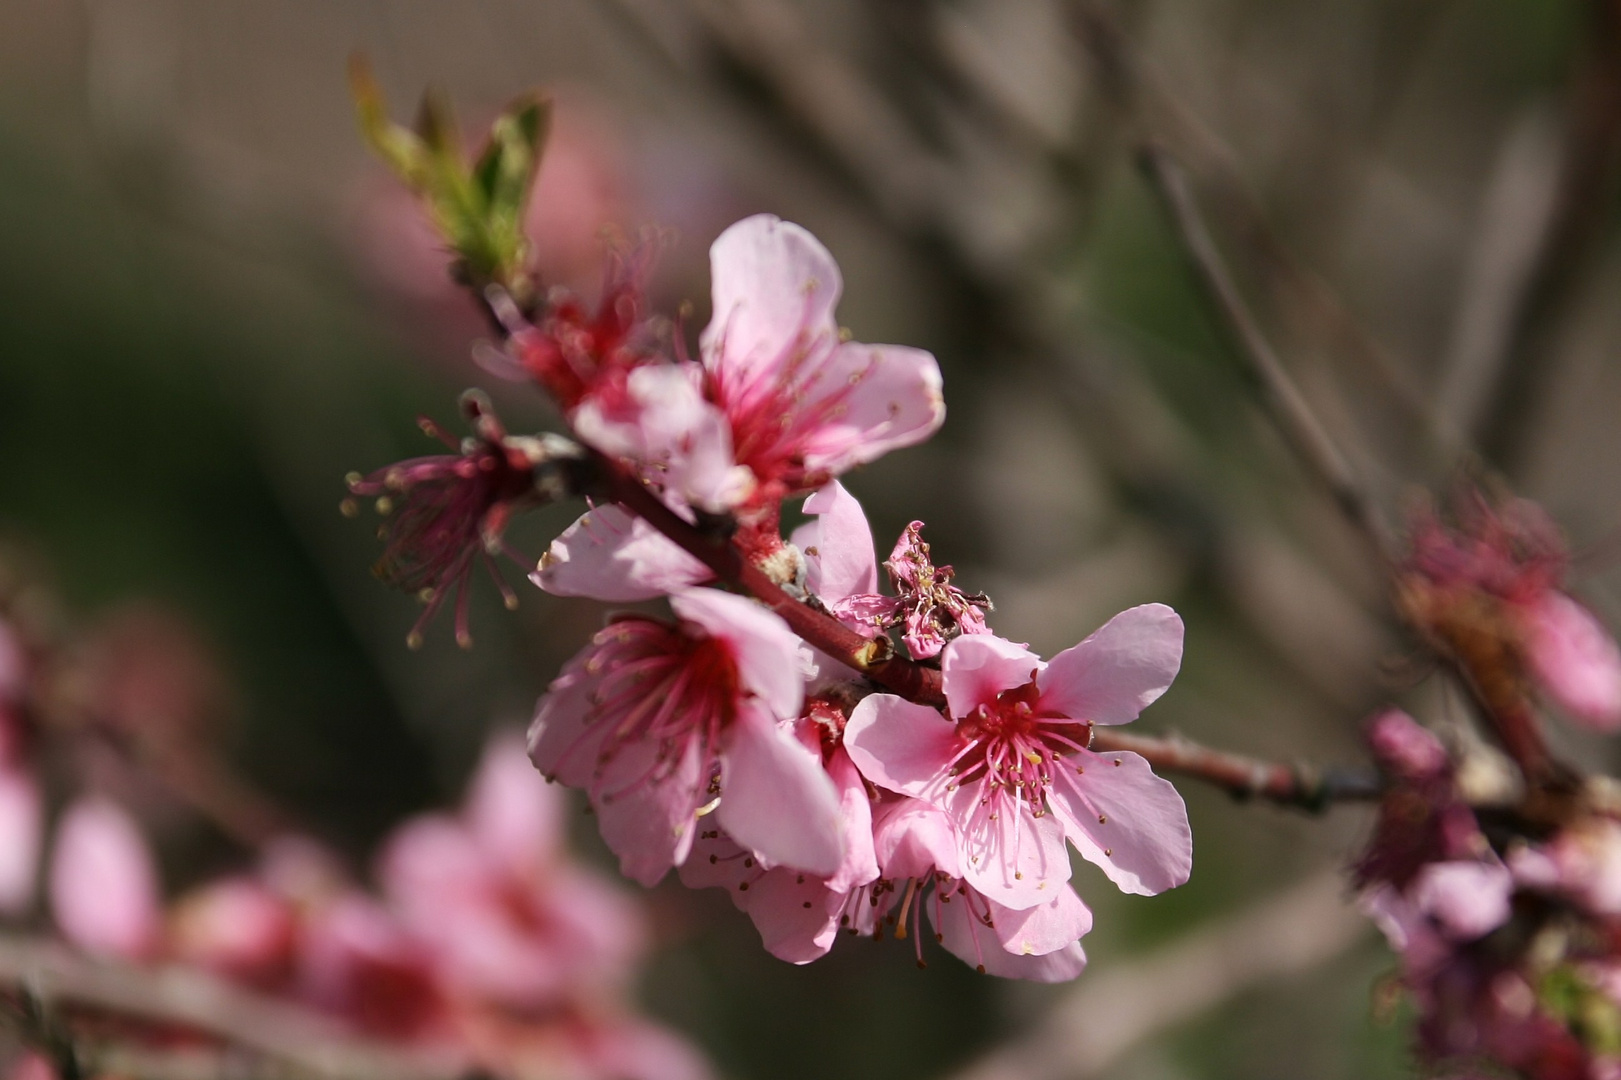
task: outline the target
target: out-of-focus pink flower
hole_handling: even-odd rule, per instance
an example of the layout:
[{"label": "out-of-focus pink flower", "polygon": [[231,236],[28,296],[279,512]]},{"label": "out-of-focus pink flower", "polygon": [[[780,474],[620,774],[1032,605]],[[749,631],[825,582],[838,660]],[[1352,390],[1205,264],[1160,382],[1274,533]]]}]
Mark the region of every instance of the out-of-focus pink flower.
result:
[{"label": "out-of-focus pink flower", "polygon": [[1387,779],[1373,836],[1355,868],[1356,881],[1363,887],[1384,881],[1405,890],[1417,874],[1430,864],[1479,858],[1488,846],[1473,812],[1456,791],[1453,766],[1444,746],[1435,736],[1400,709],[1387,709],[1370,720],[1365,730],[1369,746]]},{"label": "out-of-focus pink flower", "polygon": [[1561,830],[1543,844],[1513,850],[1508,857],[1508,864],[1520,886],[1573,901],[1592,914],[1607,917],[1621,917],[1621,823],[1606,817],[1586,817]]},{"label": "out-of-focus pink flower", "polygon": [[1526,646],[1530,667],[1546,692],[1572,716],[1603,732],[1621,728],[1621,649],[1593,613],[1566,594],[1550,590],[1526,607],[1523,614],[1527,629]]},{"label": "out-of-focus pink flower", "polygon": [[609,625],[567,668],[540,702],[529,740],[530,755],[541,772],[589,792],[608,845],[619,855],[625,874],[649,886],[687,859],[700,809],[718,797],[717,821],[739,842],[777,863],[811,872],[833,874],[843,860],[837,794],[815,757],[778,724],[799,715],[803,697],[797,639],[780,618],[744,598],[707,589],[691,589],[672,598],[677,624],[631,615]]},{"label": "out-of-focus pink flower", "polygon": [[744,219],[725,230],[711,248],[713,318],[699,339],[709,395],[729,420],[734,461],[750,470],[757,500],[773,502],[787,494],[813,489],[855,466],[930,437],[945,418],[939,368],[931,354],[910,347],[866,345],[843,340],[833,314],[843,285],[838,267],[826,249],[804,228],[764,214]]},{"label": "out-of-focus pink flower", "polygon": [[298,932],[297,912],[287,898],[276,893],[252,876],[240,875],[208,883],[182,896],[170,910],[168,944],[170,954],[177,960],[211,970],[232,979],[264,987],[281,986],[293,972]]},{"label": "out-of-focus pink flower", "polygon": [[1419,782],[1447,776],[1450,772],[1450,761],[1445,748],[1438,738],[1399,709],[1387,709],[1368,721],[1366,737],[1375,756],[1384,768],[1405,780]]},{"label": "out-of-focus pink flower", "polygon": [[300,996],[369,1033],[398,1039],[431,1040],[443,1032],[448,1021],[447,1007],[428,951],[411,937],[384,907],[359,892],[351,892],[307,914],[300,941],[298,973]]},{"label": "out-of-focus pink flower", "polygon": [[1447,526],[1431,511],[1414,518],[1403,580],[1403,603],[1413,620],[1468,663],[1483,642],[1506,647],[1519,665],[1570,717],[1602,732],[1621,729],[1621,649],[1595,616],[1561,589],[1568,569],[1568,556],[1556,526],[1538,506],[1525,500],[1511,500],[1494,507],[1478,496],[1462,505],[1456,528]]},{"label": "out-of-focus pink flower", "polygon": [[461,995],[533,1012],[556,1004],[572,993],[623,982],[645,939],[636,909],[624,897],[594,875],[565,861],[560,850],[560,793],[547,786],[528,761],[521,737],[499,737],[489,745],[460,820],[443,815],[424,815],[403,824],[388,841],[379,862],[379,879],[391,904],[409,930],[426,945],[447,985]]},{"label": "out-of-focus pink flower", "polygon": [[942,664],[949,716],[892,695],[870,695],[854,709],[845,744],[860,771],[875,784],[932,804],[947,813],[962,843],[962,877],[992,900],[1018,910],[1049,902],[1070,875],[1066,838],[1125,892],[1152,894],[1185,882],[1191,869],[1191,836],[1181,796],[1135,753],[1090,751],[1091,725],[1128,723],[1168,688],[1180,665],[1183,624],[1172,610],[1162,605],[1146,605],[1123,612],[1081,643],[1046,662],[1022,647],[989,634],[959,637],[944,648]]},{"label": "out-of-focus pink flower", "polygon": [[134,821],[116,803],[92,795],[69,806],[57,830],[49,879],[50,904],[56,924],[68,941],[87,951],[132,959],[149,957],[161,942],[162,926],[158,875],[150,849]]},{"label": "out-of-focus pink flower", "polygon": [[19,915],[29,908],[33,901],[38,876],[43,834],[43,809],[40,791],[32,776],[24,770],[7,765],[0,765],[0,914]]},{"label": "out-of-focus pink flower", "polygon": [[379,508],[392,516],[381,531],[388,543],[373,572],[386,583],[424,599],[425,606],[407,641],[414,647],[421,644],[423,628],[453,591],[457,594],[455,621],[458,643],[470,645],[467,584],[476,563],[484,563],[510,608],[517,600],[494,566],[492,553],[505,553],[521,564],[525,563],[504,541],[505,530],[516,509],[541,501],[534,469],[548,458],[548,448],[541,439],[509,436],[486,400],[469,393],[462,401],[475,435],[460,443],[425,417],[420,422],[426,432],[444,442],[454,453],[405,460],[363,477],[351,476],[348,487],[353,495],[378,498]]}]

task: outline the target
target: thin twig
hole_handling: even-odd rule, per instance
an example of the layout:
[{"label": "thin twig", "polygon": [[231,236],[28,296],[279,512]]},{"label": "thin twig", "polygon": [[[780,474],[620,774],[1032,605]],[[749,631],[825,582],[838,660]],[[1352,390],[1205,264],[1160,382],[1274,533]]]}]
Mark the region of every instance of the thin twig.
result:
[{"label": "thin twig", "polygon": [[1327,489],[1336,504],[1387,566],[1396,564],[1396,547],[1382,515],[1354,470],[1275,353],[1230,276],[1199,211],[1184,172],[1165,149],[1150,144],[1140,152],[1143,168],[1165,205],[1182,246],[1214,310],[1234,340],[1265,405],[1287,441]]},{"label": "thin twig", "polygon": [[1380,780],[1374,769],[1318,768],[1304,763],[1292,764],[1272,762],[1208,748],[1177,735],[1166,737],[1145,736],[1110,728],[1094,728],[1090,747],[1095,751],[1131,751],[1144,757],[1157,771],[1193,776],[1226,790],[1236,798],[1259,798],[1286,806],[1317,812],[1336,802],[1373,800],[1380,796]]}]

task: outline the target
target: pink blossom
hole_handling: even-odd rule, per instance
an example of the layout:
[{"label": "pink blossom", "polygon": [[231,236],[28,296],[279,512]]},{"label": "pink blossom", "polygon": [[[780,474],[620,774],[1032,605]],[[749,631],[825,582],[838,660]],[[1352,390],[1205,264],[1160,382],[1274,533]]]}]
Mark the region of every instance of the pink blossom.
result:
[{"label": "pink blossom", "polygon": [[1511,500],[1495,507],[1479,496],[1462,504],[1452,528],[1427,511],[1418,515],[1412,528],[1403,592],[1408,615],[1453,651],[1466,651],[1483,641],[1498,642],[1509,649],[1519,665],[1575,720],[1601,731],[1621,730],[1621,649],[1595,616],[1563,590],[1569,558],[1556,526],[1538,506],[1526,500]]},{"label": "pink blossom", "polygon": [[1601,731],[1614,731],[1621,727],[1621,649],[1595,616],[1585,607],[1564,593],[1549,591],[1526,607],[1524,615],[1528,629],[1526,645],[1530,667],[1546,691],[1567,713]]},{"label": "pink blossom", "polygon": [[243,875],[217,880],[193,890],[178,900],[169,917],[168,945],[171,955],[182,962],[194,964],[233,979],[260,986],[280,986],[292,973],[298,933],[298,915],[292,904],[252,876]]},{"label": "pink blossom", "polygon": [[607,844],[619,855],[625,874],[649,886],[687,859],[700,810],[718,797],[716,821],[740,842],[776,863],[815,873],[834,874],[844,859],[837,794],[815,757],[778,724],[799,715],[803,697],[797,639],[780,618],[746,599],[709,589],[691,589],[672,597],[677,624],[633,615],[615,621],[569,664],[539,705],[529,739],[531,758],[542,772],[589,792]]},{"label": "pink blossom", "polygon": [[933,356],[915,349],[843,341],[833,314],[843,285],[838,267],[824,247],[805,229],[763,213],[735,223],[711,247],[713,318],[699,339],[711,397],[730,421],[735,460],[749,469],[762,496],[768,499],[816,487],[855,466],[930,437],[944,419],[940,372]]},{"label": "pink blossom", "polygon": [[610,602],[628,602],[651,599],[712,580],[714,572],[644,520],[614,503],[593,507],[553,541],[530,579],[546,592],[562,596],[583,596]]},{"label": "pink blossom", "polygon": [[[832,875],[819,875],[769,863],[716,828],[702,829],[691,857],[681,868],[681,880],[692,888],[717,887],[725,888],[735,905],[751,917],[768,952],[781,959],[802,965],[825,955],[832,946],[854,892],[878,878],[870,801],[864,782],[832,730],[826,746],[816,746],[838,794],[845,859]],[[795,724],[801,742],[821,743],[826,714],[833,711],[830,704],[813,700],[806,716]]]},{"label": "pink blossom", "polygon": [[899,596],[898,606],[905,629],[903,640],[913,658],[922,659],[937,656],[948,640],[962,634],[990,633],[982,611],[990,609],[990,601],[982,594],[968,595],[950,583],[955,573],[950,565],[936,567],[932,562],[929,545],[921,539],[922,521],[913,521],[904,531],[885,566]]},{"label": "pink blossom", "polygon": [[927,911],[941,945],[982,973],[1041,982],[1065,981],[1079,975],[1087,960],[1078,940],[1092,928],[1092,914],[1069,886],[1060,886],[1040,902],[1022,909],[1010,908],[979,892],[962,876],[961,839],[948,814],[920,800],[890,800],[875,815],[874,840],[882,871],[878,906],[887,907],[900,887],[899,909],[887,920],[902,937],[909,922],[919,934],[918,912]]},{"label": "pink blossom", "polygon": [[58,828],[49,878],[50,905],[57,925],[69,942],[91,952],[136,959],[147,958],[160,944],[162,931],[159,884],[154,858],[134,821],[116,804],[102,797],[85,797],[68,808]]},{"label": "pink blossom", "polygon": [[349,891],[307,913],[300,940],[298,976],[300,996],[367,1032],[390,1037],[421,1040],[442,1039],[448,1022],[447,1006],[429,954],[382,905],[356,891]]},{"label": "pink blossom", "polygon": [[1583,817],[1558,832],[1545,843],[1516,849],[1508,855],[1508,864],[1520,886],[1574,901],[1594,915],[1621,918],[1621,823],[1609,817]]},{"label": "pink blossom", "polygon": [[0,913],[13,916],[23,914],[32,904],[36,888],[43,835],[43,807],[38,784],[26,770],[0,763]]},{"label": "pink blossom", "polygon": [[1172,785],[1154,775],[1141,757],[1128,752],[1096,753],[1088,749],[1092,724],[1127,723],[1166,690],[1180,665],[1183,624],[1173,611],[1162,605],[1146,605],[1123,612],[1083,642],[1046,662],[1022,647],[989,634],[960,637],[947,646],[941,658],[949,716],[891,695],[872,695],[857,705],[845,737],[852,758],[867,778],[882,787],[923,800],[946,812],[960,836],[963,878],[993,901],[1022,910],[1048,901],[1070,874],[1065,839],[1126,892],[1152,894],[1185,882],[1191,869],[1191,839],[1184,804]]},{"label": "pink blossom", "polygon": [[426,946],[447,985],[473,997],[523,1011],[553,1006],[575,988],[622,982],[645,939],[636,911],[623,896],[592,874],[567,862],[561,847],[561,797],[530,766],[521,738],[498,736],[487,749],[461,818],[426,814],[402,824],[389,839],[379,860],[379,881],[404,926]]}]

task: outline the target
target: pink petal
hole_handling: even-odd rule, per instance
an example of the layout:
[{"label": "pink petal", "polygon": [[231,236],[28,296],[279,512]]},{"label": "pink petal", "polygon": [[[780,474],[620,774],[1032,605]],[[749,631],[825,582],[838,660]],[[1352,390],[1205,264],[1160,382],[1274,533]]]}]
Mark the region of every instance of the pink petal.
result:
[{"label": "pink petal", "polygon": [[846,855],[839,796],[819,760],[760,710],[744,707],[735,720],[722,755],[721,801],[716,814],[717,821],[737,842],[775,864],[826,877],[838,873]]},{"label": "pink petal", "polygon": [[1572,717],[1599,731],[1621,730],[1621,650],[1605,628],[1589,610],[1564,593],[1549,590],[1531,607],[1527,646],[1531,665],[1546,691]]},{"label": "pink petal", "polygon": [[944,688],[951,716],[959,718],[969,716],[979,705],[991,703],[1001,692],[1023,686],[1031,681],[1046,665],[1039,657],[1022,646],[988,633],[957,638],[947,645],[941,657]]},{"label": "pink petal", "polygon": [[[617,1018],[609,1022],[613,1026],[592,1042],[591,1056],[581,1077],[611,1077],[617,1080],[713,1080],[714,1074],[708,1063],[693,1046],[674,1032],[643,1020]],[[566,1075],[576,1075],[571,1069]]]},{"label": "pink petal", "polygon": [[644,741],[623,746],[604,768],[604,775],[591,795],[603,839],[620,860],[622,874],[650,888],[672,868],[684,863],[693,843],[701,792],[705,782],[697,739],[687,742],[681,759],[672,765],[658,761],[659,747]]},{"label": "pink petal", "polygon": [[811,433],[802,448],[807,469],[837,474],[877,459],[892,450],[923,443],[941,427],[945,416],[941,374],[935,358],[927,351],[895,345],[875,345],[847,342],[836,348],[813,380],[805,382],[804,407],[811,408],[836,395],[836,404],[828,410],[828,419]]},{"label": "pink petal", "polygon": [[752,882],[746,892],[735,892],[734,897],[747,912],[761,935],[762,943],[770,954],[789,963],[804,964],[820,958],[831,949],[839,929],[839,918],[849,898],[848,892],[830,889],[821,878],[778,866]]},{"label": "pink petal", "polygon": [[1007,908],[987,898],[995,933],[1005,950],[1016,955],[1044,955],[1064,949],[1089,932],[1093,924],[1092,913],[1071,887],[1064,887],[1049,901],[1023,910]]},{"label": "pink petal", "polygon": [[1191,872],[1191,832],[1183,800],[1173,785],[1154,774],[1145,759],[1131,752],[1096,753],[1085,751],[1064,758],[1055,773],[1048,801],[1064,825],[1065,833],[1083,857],[1096,865],[1124,892],[1151,895],[1186,882]]},{"label": "pink petal", "polygon": [[889,694],[872,694],[860,701],[852,711],[844,733],[844,746],[854,764],[868,780],[889,790],[919,798],[929,798],[943,792],[949,778],[948,771],[963,743],[952,723],[935,710]]},{"label": "pink petal", "polygon": [[43,811],[40,792],[32,777],[21,770],[0,766],[0,913],[16,916],[26,912],[33,902],[38,873],[43,831]]},{"label": "pink petal", "polygon": [[997,811],[987,811],[984,781],[964,785],[950,794],[946,809],[958,831],[960,864],[963,879],[988,898],[1007,906],[1021,909],[1048,902],[1072,874],[1063,825],[1049,812],[1037,818],[1027,806],[1016,809],[1008,799]]},{"label": "pink petal", "polygon": [[730,647],[743,689],[755,695],[778,720],[798,717],[803,701],[803,682],[800,672],[799,650],[800,640],[780,617],[748,598],[712,589],[689,589],[671,597],[671,607],[681,619],[695,623]]},{"label": "pink petal", "polygon": [[1160,604],[1146,604],[1120,613],[1083,641],[1052,658],[1040,679],[1042,707],[1063,716],[1105,725],[1127,723],[1165,692],[1179,670],[1183,647],[1183,622],[1171,608]]},{"label": "pink petal", "polygon": [[833,256],[806,229],[763,213],[735,222],[716,239],[710,250],[714,317],[699,339],[705,365],[727,384],[751,381],[813,351],[830,348],[838,337],[833,315],[843,283]]},{"label": "pink petal", "polygon": [[170,920],[170,954],[184,963],[200,966],[234,979],[265,984],[284,979],[291,971],[297,932],[293,905],[257,880],[244,875],[217,880],[190,892],[175,905]]},{"label": "pink petal", "polygon": [[950,877],[960,877],[959,846],[955,828],[944,811],[919,799],[907,798],[887,803],[879,809],[874,822],[874,844],[883,876],[895,880],[930,877],[936,870]]},{"label": "pink petal", "polygon": [[469,829],[486,851],[498,862],[509,867],[526,868],[552,861],[563,853],[565,800],[561,793],[546,783],[528,757],[523,736],[516,731],[503,729],[490,737],[470,786],[463,813]]},{"label": "pink petal", "polygon": [[611,503],[588,511],[553,541],[530,580],[553,595],[586,597],[609,602],[631,602],[649,599],[710,580],[715,576],[708,568],[642,519]]},{"label": "pink petal", "polygon": [[[997,931],[983,925],[975,916],[967,895],[960,892],[947,903],[928,903],[924,905],[942,938],[942,944],[956,956],[985,973],[1004,977],[1051,983],[1066,981],[1077,976],[1085,967],[1086,957],[1079,943],[1073,941],[1059,949],[1045,954],[1027,954],[1010,952],[1002,946]],[[992,906],[993,920],[1007,910]],[[979,898],[975,908],[987,902]]]},{"label": "pink petal", "polygon": [[827,764],[827,772],[838,794],[842,835],[844,839],[845,857],[836,873],[827,880],[826,888],[834,892],[843,893],[874,880],[880,875],[875,851],[872,808],[863,778],[842,746],[834,750]]},{"label": "pink petal", "polygon": [[145,957],[157,946],[162,930],[158,875],[151,851],[133,820],[119,806],[101,797],[86,797],[69,807],[58,829],[49,880],[50,899],[55,922],[68,940],[87,951],[134,959]]},{"label": "pink petal", "polygon": [[1470,941],[1484,936],[1508,921],[1511,913],[1510,897],[1513,890],[1513,881],[1506,867],[1496,862],[1453,861],[1429,864],[1422,869],[1409,888],[1416,905],[1439,924],[1454,941]]},{"label": "pink petal", "polygon": [[592,674],[587,664],[594,650],[589,647],[573,659],[538,702],[536,715],[528,731],[527,743],[530,760],[545,778],[555,778],[572,787],[585,788],[591,786],[602,744],[611,730],[612,724],[595,723],[593,697],[601,678]]},{"label": "pink petal", "polygon": [[1379,713],[1368,722],[1366,732],[1371,750],[1381,765],[1407,779],[1420,780],[1438,777],[1449,768],[1449,758],[1445,747],[1437,737],[1400,709],[1390,708]]},{"label": "pink petal", "polygon": [[588,398],[570,416],[571,425],[582,440],[611,456],[631,459],[656,475],[664,487],[680,495],[686,502],[720,513],[747,497],[752,481],[747,469],[734,465],[729,421],[721,411],[704,399],[700,386],[701,371],[692,364],[651,364],[634,369],[626,379],[624,400],[610,403]]},{"label": "pink petal", "polygon": [[795,531],[793,541],[805,552],[807,568],[806,587],[830,608],[857,594],[874,594],[878,592],[877,564],[869,525],[858,501],[836,480],[806,498],[804,509],[807,514],[816,515],[816,519]]}]

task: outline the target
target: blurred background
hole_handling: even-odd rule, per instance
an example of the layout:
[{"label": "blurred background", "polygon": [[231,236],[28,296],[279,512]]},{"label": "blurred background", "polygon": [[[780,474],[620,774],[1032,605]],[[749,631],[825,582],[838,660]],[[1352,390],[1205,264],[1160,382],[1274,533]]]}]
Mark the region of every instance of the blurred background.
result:
[{"label": "blurred background", "polygon": [[[556,423],[537,394],[497,383],[470,362],[481,327],[408,199],[360,143],[345,82],[346,58],[363,51],[401,117],[429,85],[448,92],[471,134],[518,92],[543,87],[558,104],[531,225],[546,280],[593,289],[606,235],[667,230],[653,291],[666,311],[691,301],[690,335],[708,319],[707,244],[733,219],[764,210],[805,224],[833,251],[846,277],[840,317],[858,339],[931,348],[945,369],[949,416],[940,436],[846,479],[870,511],[881,555],[914,517],[965,588],[991,594],[999,632],[1050,656],[1132,603],[1172,602],[1190,626],[1184,674],[1140,726],[1284,760],[1357,761],[1359,721],[1392,697],[1433,719],[1455,710],[1393,628],[1375,567],[1262,415],[1135,161],[1146,140],[1182,159],[1229,263],[1288,365],[1391,513],[1482,463],[1546,504],[1587,559],[1578,591],[1614,624],[1612,535],[1621,470],[1621,254],[1615,235],[1621,120],[1621,6],[1610,0],[1146,0],[1116,7],[1085,0],[351,0],[222,4],[196,0],[0,0],[0,538],[13,571],[49,581],[64,625],[146,616],[179,622],[220,675],[218,716],[234,767],[289,814],[358,859],[403,814],[454,800],[491,726],[526,722],[538,692],[603,619],[602,606],[522,591],[513,614],[477,579],[471,652],[458,651],[443,619],[417,654],[403,647],[416,605],[372,580],[373,526],[339,516],[343,474],[429,451],[413,417],[455,421],[455,394],[482,384],[515,430]],[[1076,880],[1096,912],[1089,971],[1073,986],[1037,987],[978,977],[941,951],[919,972],[909,943],[850,940],[805,969],[774,961],[723,896],[667,884],[647,894],[658,944],[639,991],[647,1010],[692,1037],[729,1077],[1378,1077],[1410,1074],[1400,1017],[1378,992],[1393,960],[1345,903],[1336,875],[1368,826],[1360,808],[1309,819],[1182,783],[1197,839],[1193,882],[1157,899],[1124,898],[1084,864]],[[151,814],[171,890],[240,857],[219,830],[185,815]],[[579,509],[562,506],[519,522],[513,542],[533,557]],[[587,858],[609,865],[585,816],[573,831]]]}]

